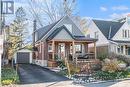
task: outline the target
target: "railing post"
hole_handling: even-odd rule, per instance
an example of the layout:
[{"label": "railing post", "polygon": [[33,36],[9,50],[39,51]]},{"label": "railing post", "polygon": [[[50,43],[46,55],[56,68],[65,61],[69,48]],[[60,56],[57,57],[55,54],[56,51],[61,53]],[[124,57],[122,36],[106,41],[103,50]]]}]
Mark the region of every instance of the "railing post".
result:
[{"label": "railing post", "polygon": [[72,45],[73,51],[72,49],[73,53],[72,51],[73,55],[72,53],[73,59],[74,60],[75,55],[74,57],[75,53],[75,44],[73,40]]},{"label": "railing post", "polygon": [[54,59],[55,55],[54,52],[55,54],[55,43],[56,42],[52,41],[52,58],[53,62],[55,58]]},{"label": "railing post", "polygon": [[94,47],[95,59],[97,58],[96,46],[96,42],[94,42]]},{"label": "railing post", "polygon": [[68,61],[66,57],[65,58],[65,65],[67,66],[68,74],[69,78],[71,76],[70,71],[70,69]]}]

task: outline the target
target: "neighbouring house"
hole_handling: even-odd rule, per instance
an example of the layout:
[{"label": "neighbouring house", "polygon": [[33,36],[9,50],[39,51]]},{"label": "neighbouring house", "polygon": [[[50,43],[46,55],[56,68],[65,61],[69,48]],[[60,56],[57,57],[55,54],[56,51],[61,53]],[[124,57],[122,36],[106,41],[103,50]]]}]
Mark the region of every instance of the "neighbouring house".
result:
[{"label": "neighbouring house", "polygon": [[130,21],[129,23],[128,18],[123,18],[123,19],[115,21],[111,21],[99,20],[92,20],[88,28],[89,35],[88,33],[88,35],[89,37],[98,39],[98,41],[96,43],[97,49],[97,53],[98,55],[105,54],[114,53],[124,55],[130,55],[130,23],[129,25]]},{"label": "neighbouring house", "polygon": [[[96,43],[97,39],[90,38],[86,37],[85,36],[80,30],[79,28],[73,21],[70,17],[71,16],[65,16],[56,22],[39,29],[36,30],[35,35],[35,45],[38,50],[39,51],[35,52],[36,56],[35,61],[36,64],[42,66],[55,66],[54,60],[55,61],[57,57],[61,59],[65,58],[65,57],[69,60],[74,61],[75,58],[79,58],[84,56],[84,59],[86,55],[86,59],[95,59],[96,57]],[[94,47],[95,47],[95,51],[93,53],[89,53],[88,44],[91,44],[89,43],[93,43]]]}]

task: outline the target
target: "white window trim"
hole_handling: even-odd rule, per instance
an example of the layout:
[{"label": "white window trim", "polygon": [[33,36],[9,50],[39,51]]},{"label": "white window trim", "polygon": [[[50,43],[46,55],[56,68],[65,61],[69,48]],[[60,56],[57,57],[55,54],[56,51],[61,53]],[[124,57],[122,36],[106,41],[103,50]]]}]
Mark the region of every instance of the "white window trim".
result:
[{"label": "white window trim", "polygon": [[122,37],[125,38],[130,38],[130,30],[128,29],[123,29],[122,32]]},{"label": "white window trim", "polygon": [[[52,52],[53,51],[52,48],[52,43],[49,43],[48,45],[48,52]],[[49,48],[49,47],[51,47],[51,51]]]},{"label": "white window trim", "polygon": [[97,39],[99,38],[99,32],[97,31],[95,32],[94,33],[94,38]]}]

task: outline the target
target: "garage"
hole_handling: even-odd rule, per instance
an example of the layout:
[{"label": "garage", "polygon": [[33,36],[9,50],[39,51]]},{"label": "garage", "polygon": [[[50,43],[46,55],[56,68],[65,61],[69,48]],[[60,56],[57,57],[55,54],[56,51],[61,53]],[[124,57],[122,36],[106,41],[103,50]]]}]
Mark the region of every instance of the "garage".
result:
[{"label": "garage", "polygon": [[21,50],[20,50],[15,53],[15,58],[14,56],[15,60],[15,63],[32,63],[32,51],[31,51],[27,49],[23,49]]}]

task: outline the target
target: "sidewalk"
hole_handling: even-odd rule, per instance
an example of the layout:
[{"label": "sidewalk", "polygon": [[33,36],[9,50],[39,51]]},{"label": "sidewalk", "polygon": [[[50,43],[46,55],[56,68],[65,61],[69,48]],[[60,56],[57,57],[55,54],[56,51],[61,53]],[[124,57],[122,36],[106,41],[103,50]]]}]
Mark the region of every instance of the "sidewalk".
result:
[{"label": "sidewalk", "polygon": [[125,80],[127,81],[122,81],[108,87],[130,87],[130,80]]},{"label": "sidewalk", "polygon": [[56,82],[44,83],[30,84],[19,85],[5,86],[1,86],[4,87],[83,87],[85,86],[75,85],[71,82],[73,81],[62,81],[60,82]]},{"label": "sidewalk", "polygon": [[87,87],[130,87],[130,80],[126,80],[124,81],[118,81],[110,82],[96,83],[89,83],[84,86]]}]

